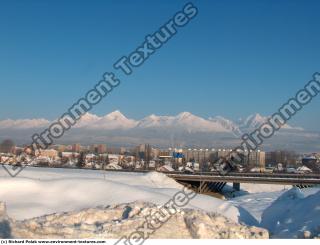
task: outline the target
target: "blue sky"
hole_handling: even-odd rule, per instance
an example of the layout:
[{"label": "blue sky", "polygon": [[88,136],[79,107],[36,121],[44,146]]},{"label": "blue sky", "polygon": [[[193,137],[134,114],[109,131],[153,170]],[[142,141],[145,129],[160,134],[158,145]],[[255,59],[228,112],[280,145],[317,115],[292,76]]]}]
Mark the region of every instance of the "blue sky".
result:
[{"label": "blue sky", "polygon": [[[185,27],[179,29],[179,33],[159,50],[130,76],[125,76],[116,71],[123,83],[91,111],[99,116],[118,109],[129,117],[138,119],[152,113],[173,115],[183,111],[188,111],[203,117],[221,115],[234,120],[256,112],[266,115],[272,114],[310,79],[313,73],[320,70],[320,62],[319,1],[193,1],[199,11],[198,16]],[[63,1],[21,1],[4,1],[0,1],[0,70],[1,96],[0,119],[37,118],[41,117],[51,119],[58,117],[99,80],[104,72],[115,70],[111,67],[115,61],[134,50],[143,42],[146,35],[154,32],[184,6],[187,1]],[[291,124],[314,130],[318,130],[320,98],[316,98],[292,120]]]}]

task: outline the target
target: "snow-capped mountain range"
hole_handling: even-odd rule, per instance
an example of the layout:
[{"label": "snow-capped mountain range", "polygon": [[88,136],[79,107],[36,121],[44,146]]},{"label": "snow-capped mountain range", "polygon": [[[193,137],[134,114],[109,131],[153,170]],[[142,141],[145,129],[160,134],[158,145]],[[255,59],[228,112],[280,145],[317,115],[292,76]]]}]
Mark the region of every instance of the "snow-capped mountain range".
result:
[{"label": "snow-capped mountain range", "polygon": [[[241,120],[233,121],[229,119],[219,116],[204,118],[194,115],[188,112],[183,112],[173,116],[161,116],[153,114],[139,120],[132,119],[128,118],[119,111],[114,111],[104,116],[100,116],[89,113],[85,114],[76,124],[73,129],[69,130],[64,136],[57,140],[56,143],[69,144],[76,142],[83,144],[107,143],[110,146],[135,146],[145,142],[155,146],[164,147],[227,147],[232,147],[236,146],[240,143],[242,134],[252,132],[262,124],[269,118],[258,114],[253,114]],[[291,149],[299,151],[312,152],[316,152],[320,151],[320,133],[306,130],[290,125],[286,125],[270,139],[263,142],[263,149]],[[51,121],[44,119],[25,119],[15,120],[8,119],[0,121],[0,141],[9,138],[18,144],[25,144],[29,143],[31,138],[34,133],[40,133],[55,121]]]},{"label": "snow-capped mountain range", "polygon": [[[76,123],[75,128],[106,130],[113,130],[144,129],[182,130],[189,132],[211,132],[228,133],[245,131],[257,128],[262,124],[267,121],[268,117],[262,116],[259,113],[248,116],[246,119],[235,122],[221,116],[211,117],[207,119],[194,115],[188,112],[182,112],[175,116],[159,116],[152,114],[140,120],[129,119],[118,110],[103,116],[99,116],[89,113],[87,113]],[[51,122],[45,119],[21,119],[17,120],[8,119],[0,121],[0,129],[23,129],[40,128],[48,126]],[[303,130],[302,128],[285,125],[282,127],[289,130]]]}]

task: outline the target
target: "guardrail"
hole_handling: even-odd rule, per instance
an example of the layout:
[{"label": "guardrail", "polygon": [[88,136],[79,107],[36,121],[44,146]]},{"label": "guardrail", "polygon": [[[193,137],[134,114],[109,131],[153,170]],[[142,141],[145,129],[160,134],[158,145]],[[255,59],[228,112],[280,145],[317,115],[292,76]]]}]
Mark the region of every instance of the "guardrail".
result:
[{"label": "guardrail", "polygon": [[181,174],[167,173],[167,176],[172,178],[176,180],[184,181],[211,182],[222,182],[245,183],[249,183],[272,184],[296,185],[320,185],[320,176],[290,176],[292,177],[286,176],[249,176],[244,174],[242,175],[231,175],[233,174],[225,175],[197,175]]}]

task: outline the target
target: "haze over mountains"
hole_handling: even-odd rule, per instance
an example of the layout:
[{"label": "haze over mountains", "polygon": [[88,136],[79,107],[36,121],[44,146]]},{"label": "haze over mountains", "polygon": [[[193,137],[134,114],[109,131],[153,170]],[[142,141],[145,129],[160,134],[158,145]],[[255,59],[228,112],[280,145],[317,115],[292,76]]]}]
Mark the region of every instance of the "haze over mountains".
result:
[{"label": "haze over mountains", "polygon": [[[61,138],[58,142],[70,143],[79,142],[83,144],[98,143],[108,143],[106,144],[129,146],[144,143],[148,143],[165,147],[173,146],[186,147],[209,147],[215,145],[225,147],[239,144],[241,135],[246,132],[251,132],[265,122],[268,118],[257,113],[249,116],[243,120],[239,120],[235,122],[221,116],[210,117],[207,119],[194,115],[188,112],[182,112],[175,116],[160,116],[152,114],[140,120],[129,119],[118,110],[103,116],[99,116],[89,113],[85,114],[74,127]],[[300,127],[295,127],[287,124],[270,140],[266,141],[263,147],[272,148],[290,149],[311,151],[320,149],[320,133],[309,132]],[[42,129],[50,125],[51,121],[44,119],[26,119],[14,120],[9,119],[0,121],[0,138],[10,137],[20,143],[27,143],[25,138],[34,133],[40,133]]]},{"label": "haze over mountains", "polygon": [[[108,130],[140,128],[151,128],[174,129],[185,130],[188,132],[232,132],[239,129],[250,128],[257,128],[269,118],[257,114],[249,115],[245,120],[239,120],[238,122],[234,122],[221,116],[212,117],[205,119],[187,112],[182,112],[175,116],[159,116],[152,114],[140,120],[129,119],[118,110],[101,117],[90,113],[86,113],[75,126],[75,128],[100,129]],[[4,129],[8,128],[12,129],[16,128],[21,129],[40,128],[48,126],[51,122],[48,120],[42,118],[40,119],[20,119],[16,120],[8,119],[0,121],[0,129]],[[303,130],[302,128],[294,127],[285,124],[282,128],[296,130]]]}]

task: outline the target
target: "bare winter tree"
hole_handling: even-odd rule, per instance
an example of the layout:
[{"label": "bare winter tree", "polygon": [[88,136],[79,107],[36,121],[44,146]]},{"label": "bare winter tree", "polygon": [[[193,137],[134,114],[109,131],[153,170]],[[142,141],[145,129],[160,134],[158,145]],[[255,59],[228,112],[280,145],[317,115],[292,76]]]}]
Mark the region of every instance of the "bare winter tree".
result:
[{"label": "bare winter tree", "polygon": [[0,145],[0,152],[5,153],[13,153],[15,148],[15,146],[14,142],[10,139],[5,139]]},{"label": "bare winter tree", "polygon": [[84,152],[80,152],[79,156],[78,157],[77,167],[79,168],[83,168],[85,165],[85,156]]}]

